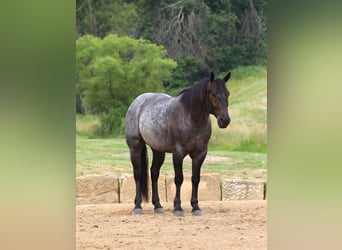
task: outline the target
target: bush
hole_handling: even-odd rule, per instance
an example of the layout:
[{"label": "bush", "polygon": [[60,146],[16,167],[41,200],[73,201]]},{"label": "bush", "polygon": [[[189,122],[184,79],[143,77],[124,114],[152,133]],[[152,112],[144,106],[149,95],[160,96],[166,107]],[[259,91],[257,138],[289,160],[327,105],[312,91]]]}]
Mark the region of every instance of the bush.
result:
[{"label": "bush", "polygon": [[172,69],[176,67],[177,63],[170,59],[166,58],[166,50],[162,47],[142,39],[137,40],[127,37],[119,37],[116,35],[110,34],[102,39],[89,35],[82,36],[76,42],[76,88],[82,102],[82,106],[87,113],[99,115],[106,113],[102,118],[107,125],[102,132],[113,130],[107,121],[112,119],[110,113],[114,107],[128,106],[135,97],[144,92],[159,91],[163,90],[162,82],[171,78]]},{"label": "bush", "polygon": [[76,133],[79,135],[84,136],[93,137],[96,129],[100,124],[100,122],[99,117],[95,115],[85,114],[77,114],[76,117]]},{"label": "bush", "polygon": [[109,110],[109,112],[104,114],[100,116],[100,122],[99,126],[95,129],[94,136],[105,137],[119,136],[123,136],[125,132],[125,116],[127,109],[128,108],[121,107],[119,108],[114,108]]}]

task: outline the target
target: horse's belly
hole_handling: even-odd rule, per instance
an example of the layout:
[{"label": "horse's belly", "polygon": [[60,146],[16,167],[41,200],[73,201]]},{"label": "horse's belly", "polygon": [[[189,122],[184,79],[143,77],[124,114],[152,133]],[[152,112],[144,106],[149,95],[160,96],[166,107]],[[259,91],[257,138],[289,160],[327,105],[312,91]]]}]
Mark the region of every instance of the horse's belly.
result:
[{"label": "horse's belly", "polygon": [[153,149],[159,152],[165,152],[169,153],[173,152],[173,151],[169,144],[154,140],[155,139],[151,140],[147,140],[149,139],[145,140],[146,144],[150,146]]},{"label": "horse's belly", "polygon": [[142,126],[140,129],[143,140],[152,148],[158,151],[163,152],[171,152],[172,150],[168,137],[167,133],[168,132],[163,129],[160,128],[156,129],[154,127],[148,126]]}]

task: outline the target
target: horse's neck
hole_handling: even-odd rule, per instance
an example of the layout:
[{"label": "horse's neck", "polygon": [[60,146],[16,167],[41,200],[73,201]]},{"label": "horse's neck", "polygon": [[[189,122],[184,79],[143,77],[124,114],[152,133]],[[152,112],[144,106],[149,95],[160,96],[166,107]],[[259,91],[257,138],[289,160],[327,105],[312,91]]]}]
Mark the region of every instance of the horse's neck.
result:
[{"label": "horse's neck", "polygon": [[204,105],[200,104],[199,105],[195,105],[191,107],[190,112],[190,119],[193,126],[198,127],[202,127],[207,125],[209,117],[209,113]]},{"label": "horse's neck", "polygon": [[197,85],[183,93],[184,96],[181,95],[179,100],[182,104],[184,108],[184,116],[186,121],[188,121],[188,126],[202,127],[207,125],[209,117],[209,113],[206,104],[206,93],[204,89],[207,86],[202,83],[202,84]]},{"label": "horse's neck", "polygon": [[203,115],[199,117],[194,115],[191,115],[191,122],[193,126],[198,127],[202,127],[207,125],[209,117],[209,114],[205,115]]}]

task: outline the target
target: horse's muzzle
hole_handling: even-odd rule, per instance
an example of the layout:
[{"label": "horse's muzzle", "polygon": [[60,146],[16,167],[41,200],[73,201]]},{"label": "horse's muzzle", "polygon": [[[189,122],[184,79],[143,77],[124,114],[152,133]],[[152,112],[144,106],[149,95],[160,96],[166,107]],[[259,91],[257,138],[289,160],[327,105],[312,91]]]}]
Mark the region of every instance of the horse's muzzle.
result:
[{"label": "horse's muzzle", "polygon": [[230,121],[230,117],[224,117],[222,116],[218,118],[217,121],[219,127],[221,128],[225,128],[229,125]]}]

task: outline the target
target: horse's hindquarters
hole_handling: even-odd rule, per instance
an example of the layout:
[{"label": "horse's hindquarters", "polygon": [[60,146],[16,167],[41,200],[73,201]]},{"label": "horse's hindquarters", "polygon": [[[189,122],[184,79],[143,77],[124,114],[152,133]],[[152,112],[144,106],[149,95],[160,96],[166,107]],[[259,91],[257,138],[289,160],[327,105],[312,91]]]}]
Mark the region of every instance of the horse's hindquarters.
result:
[{"label": "horse's hindquarters", "polygon": [[152,148],[160,152],[171,152],[169,136],[168,119],[167,113],[164,109],[157,107],[152,107],[147,111],[142,113],[139,120],[139,128],[140,134],[144,141]]},{"label": "horse's hindquarters", "polygon": [[128,109],[126,117],[126,141],[133,137],[142,140],[156,150],[163,152],[170,152],[170,143],[168,133],[168,109],[173,98],[164,94],[146,93],[137,97]]}]

